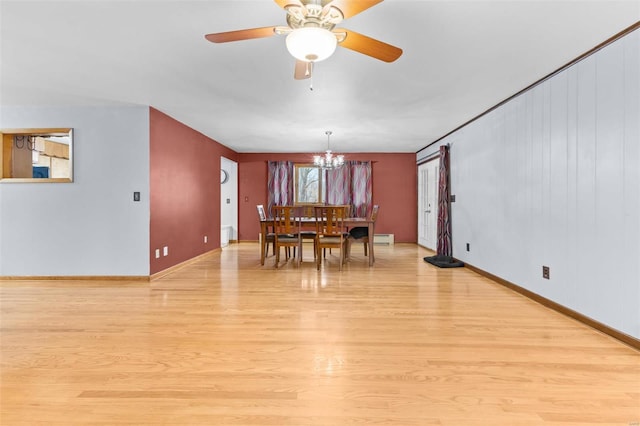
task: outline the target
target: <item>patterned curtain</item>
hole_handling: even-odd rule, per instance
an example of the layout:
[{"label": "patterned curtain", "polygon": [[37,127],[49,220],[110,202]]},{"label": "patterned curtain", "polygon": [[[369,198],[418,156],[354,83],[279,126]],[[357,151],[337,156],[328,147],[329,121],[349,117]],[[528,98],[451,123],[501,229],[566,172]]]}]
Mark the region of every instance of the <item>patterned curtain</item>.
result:
[{"label": "patterned curtain", "polygon": [[326,189],[326,196],[325,200],[328,205],[351,205],[351,168],[348,161],[346,164],[338,169],[331,170],[327,170],[325,175]]},{"label": "patterned curtain", "polygon": [[372,170],[370,162],[351,161],[347,161],[345,165],[339,169],[335,170],[328,170],[326,174],[326,196],[327,204],[340,205],[351,205],[351,215],[355,217],[367,217],[371,211],[372,205]]},{"label": "patterned curtain", "polygon": [[442,256],[452,256],[452,230],[450,216],[451,211],[450,204],[450,171],[449,146],[440,146],[439,186],[438,191],[438,211],[437,234],[438,238],[437,243],[437,255]]},{"label": "patterned curtain", "polygon": [[271,218],[272,206],[277,205],[281,206],[294,204],[293,188],[294,170],[294,163],[290,161],[268,161],[268,175],[267,188],[268,192],[267,215]]},{"label": "patterned curtain", "polygon": [[360,162],[352,161],[350,165],[351,169],[352,189],[351,187],[352,197],[351,201],[352,209],[352,216],[357,217],[367,217],[370,215],[372,208],[372,167],[370,162]]}]

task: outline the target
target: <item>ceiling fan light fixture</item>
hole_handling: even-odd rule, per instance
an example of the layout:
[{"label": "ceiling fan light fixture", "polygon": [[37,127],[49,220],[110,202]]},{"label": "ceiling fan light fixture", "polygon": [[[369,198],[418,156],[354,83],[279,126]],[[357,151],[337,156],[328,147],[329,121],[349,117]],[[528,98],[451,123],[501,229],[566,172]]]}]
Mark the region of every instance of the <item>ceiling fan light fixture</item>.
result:
[{"label": "ceiling fan light fixture", "polygon": [[337,40],[335,35],[327,29],[314,27],[305,27],[293,30],[286,38],[286,45],[288,50],[292,56],[299,60],[309,62],[317,62],[328,58],[333,54],[337,46]]}]

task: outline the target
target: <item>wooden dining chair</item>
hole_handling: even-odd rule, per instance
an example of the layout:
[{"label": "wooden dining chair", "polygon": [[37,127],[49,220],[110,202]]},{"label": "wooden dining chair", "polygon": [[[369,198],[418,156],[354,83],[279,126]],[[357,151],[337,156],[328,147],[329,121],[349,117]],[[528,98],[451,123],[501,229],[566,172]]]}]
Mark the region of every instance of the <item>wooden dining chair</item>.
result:
[{"label": "wooden dining chair", "polygon": [[274,221],[274,231],[275,253],[276,257],[275,266],[278,269],[280,260],[280,248],[285,246],[285,253],[287,260],[289,257],[289,249],[294,248],[293,257],[298,259],[298,264],[300,264],[302,257],[302,251],[301,224],[299,215],[297,213],[297,208],[293,206],[273,206],[272,210]]},{"label": "wooden dining chair", "polygon": [[346,206],[320,206],[315,208],[316,226],[316,254],[317,270],[321,268],[323,256],[323,251],[328,248],[336,248],[340,249],[340,271],[346,258],[346,245],[348,234],[345,230],[345,225],[344,221],[347,215],[347,210]]},{"label": "wooden dining chair", "polygon": [[[273,225],[265,224],[266,228],[266,232],[261,235],[261,265],[264,265],[265,259],[268,255],[268,249],[271,244],[275,255],[275,235],[273,231]],[[268,219],[265,210],[264,205],[257,205],[257,210],[260,222],[261,222],[261,231],[262,229],[262,223]]]},{"label": "wooden dining chair", "polygon": [[[314,259],[316,259],[317,252],[316,243],[316,238],[317,234],[315,228],[311,229],[306,228],[302,226],[301,232],[301,236],[302,240],[312,240],[314,245],[313,250],[314,255]],[[315,205],[301,205],[299,211],[302,218],[307,220],[311,219],[312,221],[315,217]],[[313,222],[311,222],[311,226],[315,226]]]},{"label": "wooden dining chair", "polygon": [[[350,258],[351,248],[352,244],[355,243],[360,242],[364,243],[364,255],[367,256],[368,254],[369,238],[373,238],[373,236],[369,236],[368,231],[368,227],[355,227],[349,230],[349,236],[347,246],[347,258]],[[374,205],[371,213],[370,220],[375,224],[377,217],[379,209],[379,205]]]}]

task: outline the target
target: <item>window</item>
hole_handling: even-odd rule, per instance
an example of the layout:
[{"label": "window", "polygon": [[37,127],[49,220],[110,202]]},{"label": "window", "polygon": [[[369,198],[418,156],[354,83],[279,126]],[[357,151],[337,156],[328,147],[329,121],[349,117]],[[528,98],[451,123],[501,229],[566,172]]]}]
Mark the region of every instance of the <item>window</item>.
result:
[{"label": "window", "polygon": [[0,181],[5,182],[73,182],[72,153],[72,128],[44,128],[42,129],[13,129],[0,131],[0,138],[2,145],[0,152]]},{"label": "window", "polygon": [[295,170],[294,177],[294,202],[296,205],[311,204],[318,204],[323,202],[322,190],[323,186],[323,175],[322,170],[319,166],[301,164],[297,164],[293,166]]}]

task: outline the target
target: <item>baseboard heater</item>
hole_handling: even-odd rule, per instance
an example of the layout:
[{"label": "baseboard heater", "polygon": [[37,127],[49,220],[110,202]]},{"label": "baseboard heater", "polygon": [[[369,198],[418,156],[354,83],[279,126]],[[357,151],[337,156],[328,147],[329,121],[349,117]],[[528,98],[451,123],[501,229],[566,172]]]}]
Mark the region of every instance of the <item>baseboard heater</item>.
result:
[{"label": "baseboard heater", "polygon": [[375,234],[374,237],[374,244],[387,245],[393,245],[394,243],[394,234]]}]

